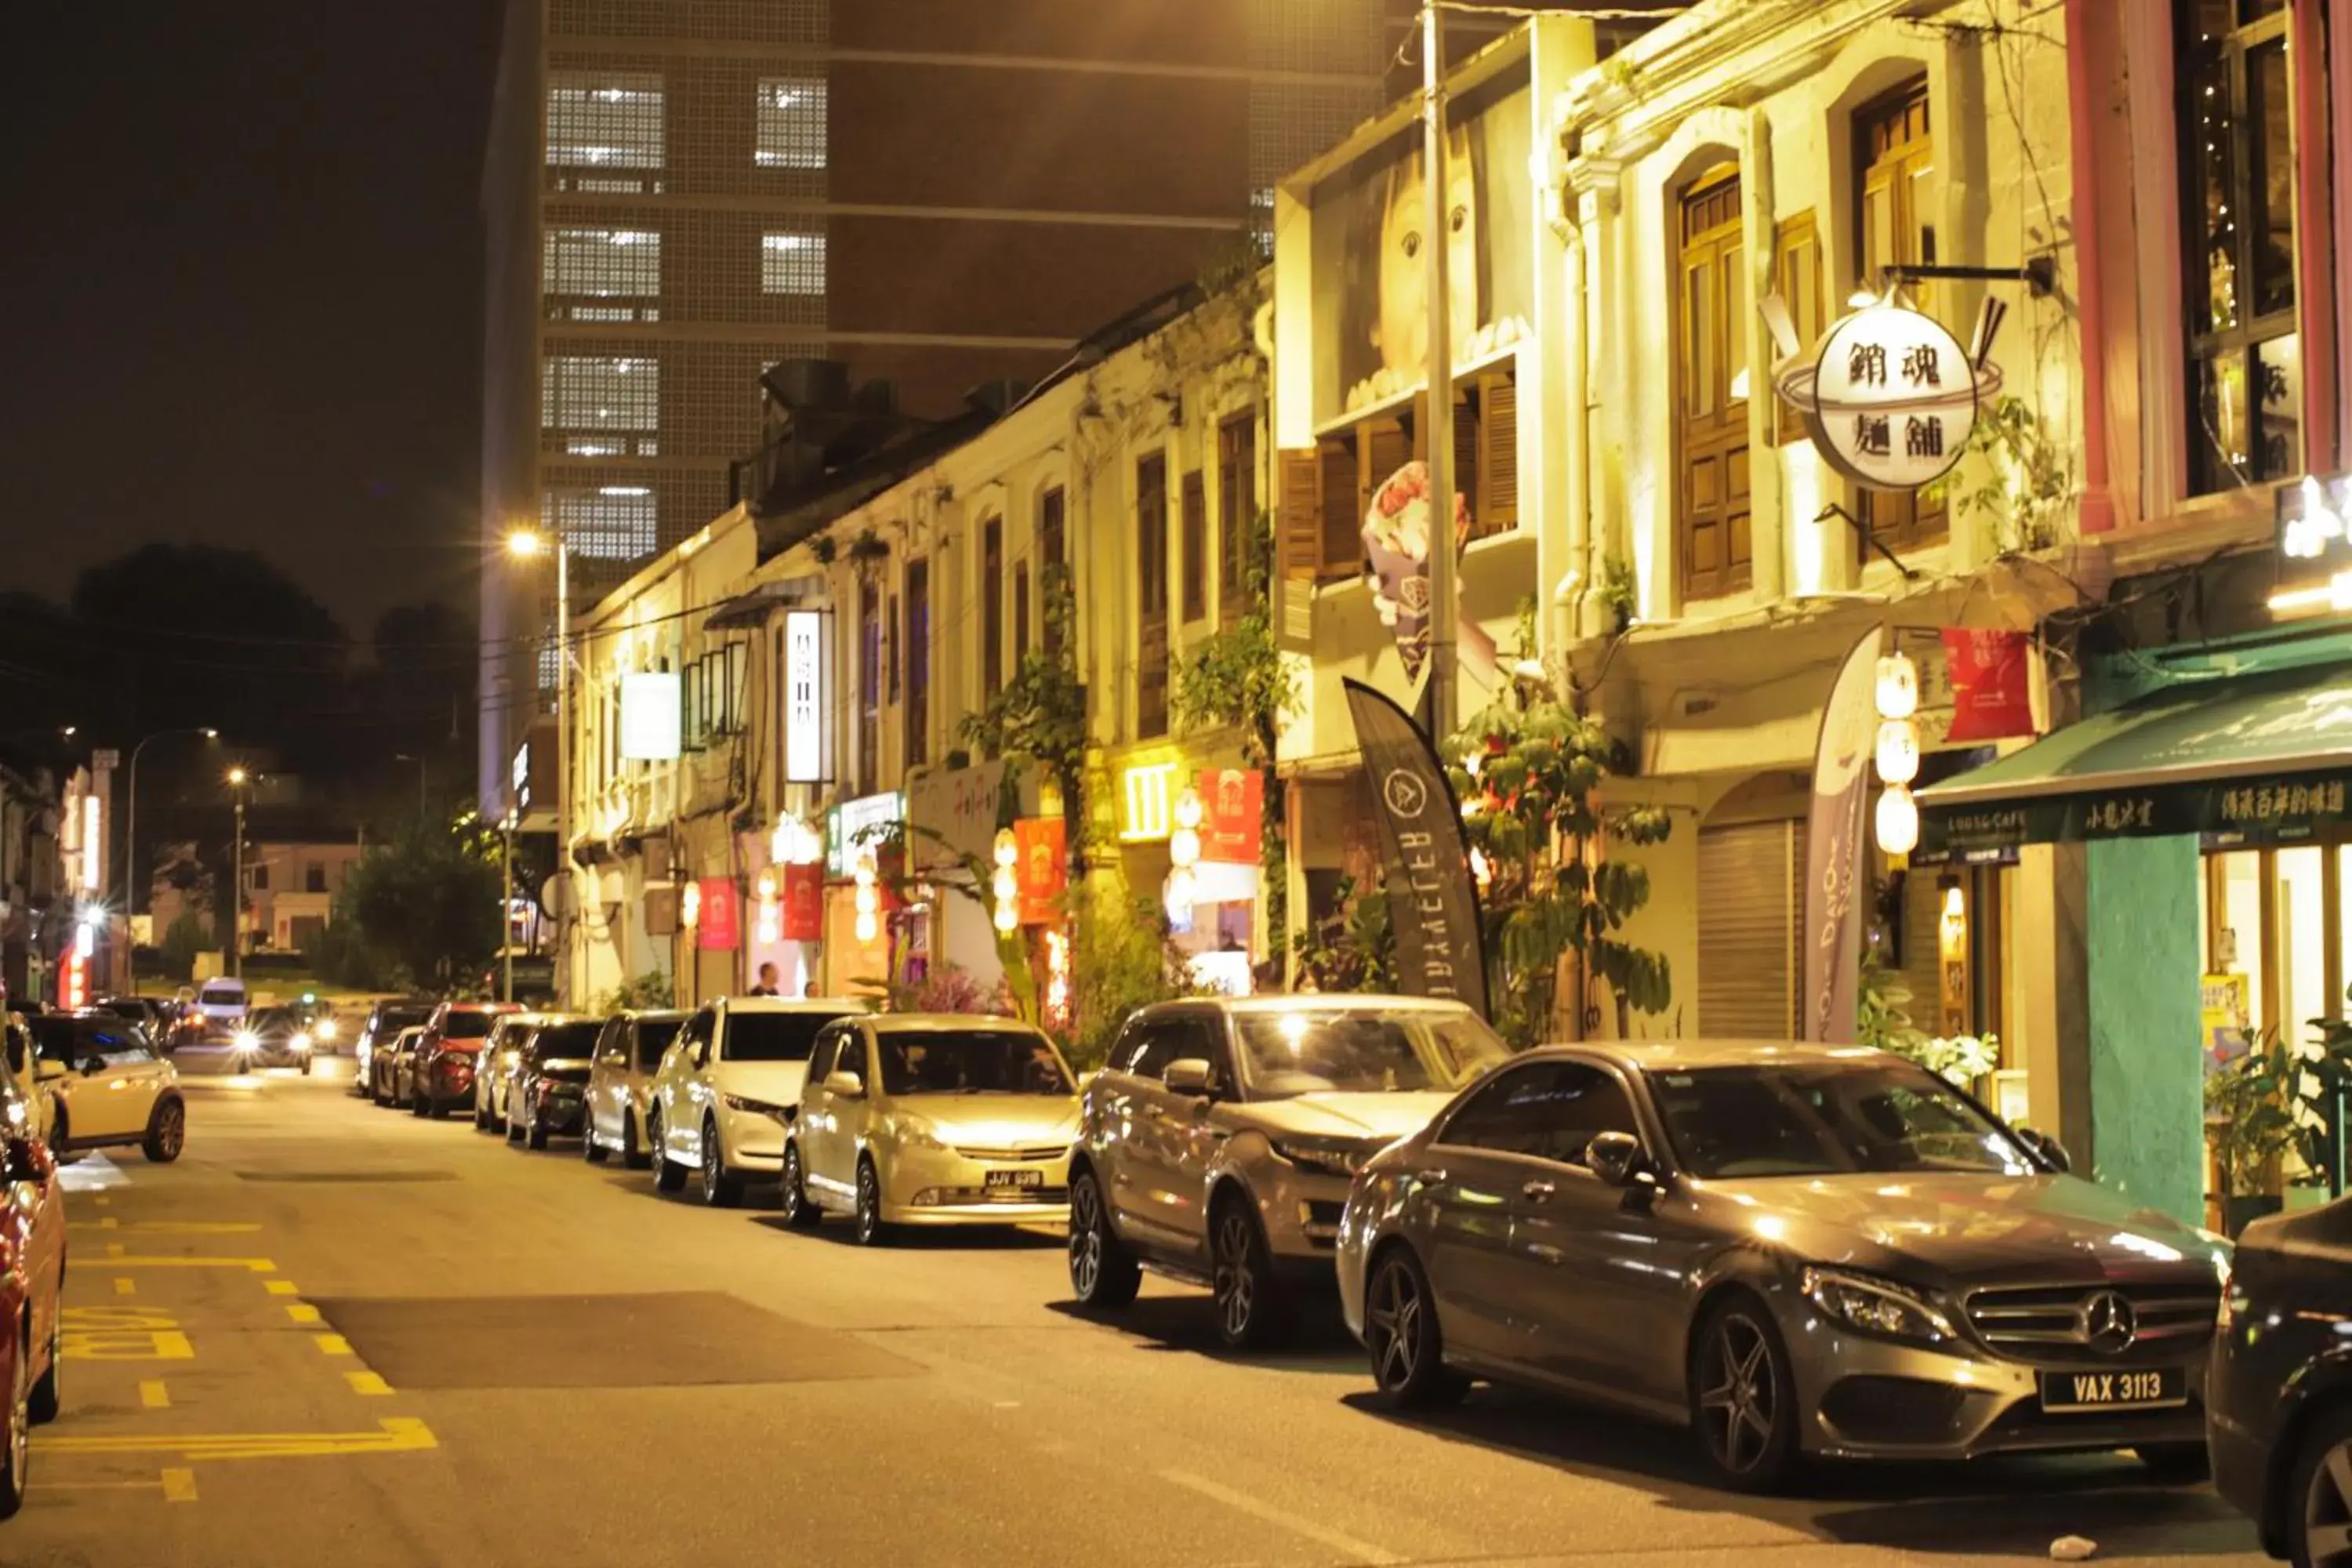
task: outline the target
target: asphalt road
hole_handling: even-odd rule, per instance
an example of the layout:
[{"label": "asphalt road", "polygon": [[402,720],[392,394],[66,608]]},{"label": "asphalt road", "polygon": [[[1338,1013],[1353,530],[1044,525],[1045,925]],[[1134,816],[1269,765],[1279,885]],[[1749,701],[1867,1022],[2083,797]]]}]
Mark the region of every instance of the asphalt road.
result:
[{"label": "asphalt road", "polygon": [[2045,1561],[2052,1538],[2073,1531],[2100,1542],[2100,1562],[2256,1563],[2251,1531],[2206,1489],[2148,1487],[2127,1459],[2037,1461],[1945,1471],[1842,1471],[1815,1479],[1804,1499],[1743,1500],[1698,1486],[1677,1436],[1557,1403],[1485,1390],[1439,1422],[1400,1422],[1368,1407],[1360,1354],[1335,1326],[1279,1360],[1250,1363],[1216,1352],[1201,1295],[1156,1284],[1115,1324],[1074,1314],[1053,1237],[942,1238],[865,1253],[837,1223],[802,1236],[762,1207],[727,1212],[655,1194],[648,1175],[584,1164],[574,1143],[528,1155],[468,1128],[378,1110],[345,1094],[341,1078],[192,1080],[187,1155],[173,1168],[94,1157],[69,1168],[70,1317],[63,1417],[36,1439],[30,1502],[0,1533],[0,1568],[562,1563],[570,1568],[691,1564],[1607,1564],[1611,1568],[1801,1568]]}]

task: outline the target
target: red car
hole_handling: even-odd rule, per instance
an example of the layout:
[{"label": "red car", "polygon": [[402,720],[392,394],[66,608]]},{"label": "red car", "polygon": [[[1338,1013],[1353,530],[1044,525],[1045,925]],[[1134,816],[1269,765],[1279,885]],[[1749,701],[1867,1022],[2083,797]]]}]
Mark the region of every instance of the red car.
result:
[{"label": "red car", "polygon": [[478,1059],[498,1017],[520,1010],[514,1003],[448,1003],[440,1004],[418,1042],[411,1075],[410,1107],[416,1117],[445,1118],[453,1109],[474,1104]]},{"label": "red car", "polygon": [[0,1342],[0,1374],[6,1389],[5,1448],[0,1448],[0,1519],[15,1515],[22,1506],[26,1488],[30,1427],[56,1419],[60,1408],[61,1300],[65,1268],[65,1212],[56,1164],[46,1144],[13,1131],[0,1129],[0,1178],[9,1189],[10,1200],[0,1204],[0,1312],[7,1331]]}]

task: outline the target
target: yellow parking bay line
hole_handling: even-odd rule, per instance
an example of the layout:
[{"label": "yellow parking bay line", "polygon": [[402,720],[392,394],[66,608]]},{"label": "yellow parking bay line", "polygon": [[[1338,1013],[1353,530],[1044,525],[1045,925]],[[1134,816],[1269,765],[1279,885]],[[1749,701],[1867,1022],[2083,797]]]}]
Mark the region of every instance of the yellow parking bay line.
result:
[{"label": "yellow parking bay line", "polygon": [[294,1296],[299,1293],[294,1282],[281,1279],[274,1279],[263,1281],[265,1290],[269,1294],[276,1296]]},{"label": "yellow parking bay line", "polygon": [[337,1333],[329,1332],[313,1335],[313,1342],[323,1354],[339,1357],[346,1357],[353,1354],[352,1348],[344,1337]]},{"label": "yellow parking bay line", "polygon": [[165,1383],[160,1380],[144,1380],[138,1384],[142,1406],[151,1409],[169,1408],[171,1403]]},{"label": "yellow parking bay line", "polygon": [[183,1468],[164,1468],[160,1474],[160,1482],[166,1501],[176,1503],[194,1502],[198,1500],[194,1470]]},{"label": "yellow parking bay line", "polygon": [[115,1292],[118,1296],[126,1297],[134,1295],[136,1291],[136,1283],[134,1279],[125,1277],[114,1279],[113,1284]]},{"label": "yellow parking bay line", "polygon": [[299,1324],[309,1325],[317,1324],[322,1321],[320,1310],[312,1305],[301,1302],[294,1302],[287,1305],[285,1310],[292,1321]]},{"label": "yellow parking bay line", "polygon": [[394,1391],[380,1374],[372,1371],[354,1371],[344,1373],[345,1379],[355,1394],[369,1396],[388,1396]]},{"label": "yellow parking bay line", "polygon": [[[243,1269],[256,1273],[274,1274],[277,1267],[272,1260],[266,1258],[194,1257],[124,1257],[110,1249],[109,1261],[112,1266],[126,1268],[216,1268]],[[110,1244],[110,1248],[121,1244]]]},{"label": "yellow parking bay line", "polygon": [[33,1444],[45,1454],[61,1456],[172,1455],[191,1462],[281,1458],[358,1456],[434,1450],[438,1442],[422,1420],[411,1417],[382,1417],[375,1432],[190,1435],[143,1434],[113,1436],[37,1436]]}]

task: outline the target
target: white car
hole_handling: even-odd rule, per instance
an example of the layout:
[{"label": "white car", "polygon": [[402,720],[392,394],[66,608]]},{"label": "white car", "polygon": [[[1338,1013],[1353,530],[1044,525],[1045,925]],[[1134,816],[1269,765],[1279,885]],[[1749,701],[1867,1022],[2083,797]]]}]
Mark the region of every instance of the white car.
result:
[{"label": "white car", "polygon": [[46,1015],[26,1020],[37,1046],[38,1080],[54,1098],[51,1145],[59,1152],[137,1144],[152,1163],[176,1161],[185,1142],[185,1110],[173,1065],[158,1055],[141,1029],[126,1021],[108,1016]]},{"label": "white car", "polygon": [[196,997],[195,1007],[204,1037],[208,1039],[230,1037],[244,1022],[250,1008],[250,997],[241,978],[217,976],[204,983]]},{"label": "white car", "polygon": [[774,1183],[781,1177],[786,1124],[797,1111],[815,1036],[825,1024],[866,1011],[858,1000],[726,997],[697,1009],[667,1051],[654,1082],[647,1111],[647,1142],[654,1152],[657,1186],[666,1193],[683,1189],[689,1171],[700,1171],[703,1201],[719,1206],[738,1204],[747,1183]]},{"label": "white car", "polygon": [[48,1087],[38,1080],[37,1057],[32,1035],[25,1018],[14,1013],[0,1014],[0,1032],[5,1032],[5,1089],[0,1089],[0,1100],[5,1100],[5,1115],[16,1131],[47,1143],[50,1140],[55,1109],[54,1096]]}]

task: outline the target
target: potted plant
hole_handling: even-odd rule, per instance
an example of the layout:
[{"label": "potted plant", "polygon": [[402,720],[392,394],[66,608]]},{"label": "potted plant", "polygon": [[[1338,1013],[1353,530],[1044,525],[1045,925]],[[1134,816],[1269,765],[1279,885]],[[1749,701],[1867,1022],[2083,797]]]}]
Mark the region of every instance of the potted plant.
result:
[{"label": "potted plant", "polygon": [[2254,1218],[2278,1212],[2284,1204],[2279,1194],[2263,1192],[2276,1160],[2297,1142],[2298,1130],[2293,1099],[2299,1058],[2282,1045],[2274,1030],[2265,1030],[2243,1053],[2209,1073],[2203,1089],[2207,1124],[2222,1192],[2224,1232],[2234,1238]]}]

